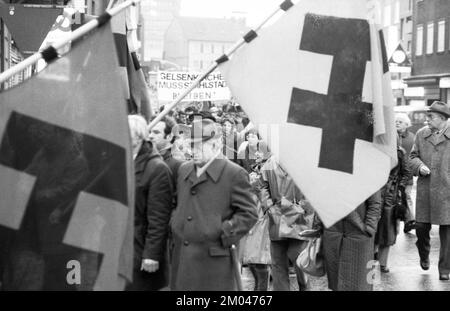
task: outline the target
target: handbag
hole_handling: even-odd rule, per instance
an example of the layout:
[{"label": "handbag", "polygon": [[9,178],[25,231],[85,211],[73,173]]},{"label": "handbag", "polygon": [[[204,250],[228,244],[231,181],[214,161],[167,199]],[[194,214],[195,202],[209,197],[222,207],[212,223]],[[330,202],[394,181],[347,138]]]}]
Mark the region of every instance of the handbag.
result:
[{"label": "handbag", "polygon": [[395,220],[406,221],[406,217],[408,213],[409,210],[407,201],[406,194],[403,188],[399,187],[398,194],[394,207],[394,218]]},{"label": "handbag", "polygon": [[299,204],[293,203],[281,204],[276,206],[272,206],[269,210],[269,216],[272,223],[270,227],[270,235],[272,239],[283,238],[288,238],[304,240],[300,235],[301,232],[305,230],[311,229],[314,218],[314,213],[306,214],[305,210]]},{"label": "handbag", "polygon": [[297,258],[296,263],[297,267],[304,272],[310,275],[317,277],[323,277],[326,273],[323,254],[322,245],[322,237],[317,237],[309,240],[307,245],[305,249],[301,252]]},{"label": "handbag", "polygon": [[268,227],[269,223],[268,217],[267,213],[264,217],[260,218],[254,226],[245,237],[243,240],[242,247],[241,249],[243,250],[242,259],[243,264],[271,264],[270,243]]}]

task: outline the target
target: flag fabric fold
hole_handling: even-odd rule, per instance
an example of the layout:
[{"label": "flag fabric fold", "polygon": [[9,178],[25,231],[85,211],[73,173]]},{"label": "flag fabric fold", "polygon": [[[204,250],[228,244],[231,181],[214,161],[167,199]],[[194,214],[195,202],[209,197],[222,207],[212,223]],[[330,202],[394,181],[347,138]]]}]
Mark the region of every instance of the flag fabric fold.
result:
[{"label": "flag fabric fold", "polygon": [[347,215],[386,183],[390,170],[396,163],[395,128],[393,124],[393,104],[382,37],[368,14],[367,2],[358,0],[339,1],[339,7],[332,0],[301,0],[272,25],[261,30],[257,38],[237,51],[230,59],[219,67],[228,83],[231,91],[248,115],[251,121],[261,127],[261,135],[311,203],[326,226],[330,226]]},{"label": "flag fabric fold", "polygon": [[125,99],[118,72],[117,56],[111,52],[115,49],[111,26],[107,24],[76,43],[69,53],[51,63],[41,72],[18,86],[0,94],[0,282],[3,289],[10,290],[121,290],[132,277],[134,194],[134,179]]},{"label": "flag fabric fold", "polygon": [[[119,61],[120,70],[122,71],[123,84],[128,96],[128,108],[130,113],[139,113],[148,121],[150,121],[152,114],[149,91],[147,86],[142,68],[136,54],[137,49],[139,48],[137,38],[137,29],[136,12],[135,8],[131,7],[119,13],[112,21],[112,24]],[[120,5],[124,0],[119,0],[116,5]]]}]

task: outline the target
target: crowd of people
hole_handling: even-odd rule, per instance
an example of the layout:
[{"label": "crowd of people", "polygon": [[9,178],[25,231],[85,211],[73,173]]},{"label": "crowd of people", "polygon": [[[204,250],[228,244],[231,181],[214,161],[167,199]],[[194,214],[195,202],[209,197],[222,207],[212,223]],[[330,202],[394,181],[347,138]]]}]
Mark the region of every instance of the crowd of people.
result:
[{"label": "crowd of people", "polygon": [[[193,107],[173,112],[165,117],[149,130],[146,121],[138,115],[129,116],[136,176],[135,259],[133,283],[128,286],[128,290],[157,290],[168,287],[173,290],[239,290],[239,276],[242,264],[248,267],[254,278],[254,290],[290,290],[290,275],[295,274],[299,290],[306,290],[309,286],[308,273],[297,264],[297,257],[307,248],[312,238],[302,233],[309,232],[322,239],[321,249],[329,288],[333,290],[372,290],[374,285],[366,278],[372,268],[368,263],[378,261],[382,273],[389,273],[388,257],[390,248],[395,244],[399,229],[399,222],[403,220],[405,234],[415,229],[421,269],[430,269],[430,230],[432,225],[440,225],[440,255],[438,267],[440,280],[448,280],[450,269],[450,195],[448,188],[450,181],[450,130],[447,122],[450,115],[450,106],[441,102],[434,102],[429,108],[426,126],[415,134],[408,131],[410,120],[406,114],[396,114],[398,164],[391,172],[385,186],[370,197],[345,218],[328,228],[324,227],[314,209],[261,138],[257,130],[242,111],[230,104],[223,107],[212,106],[207,110],[198,111]],[[418,176],[416,205],[412,199],[413,175]]]}]

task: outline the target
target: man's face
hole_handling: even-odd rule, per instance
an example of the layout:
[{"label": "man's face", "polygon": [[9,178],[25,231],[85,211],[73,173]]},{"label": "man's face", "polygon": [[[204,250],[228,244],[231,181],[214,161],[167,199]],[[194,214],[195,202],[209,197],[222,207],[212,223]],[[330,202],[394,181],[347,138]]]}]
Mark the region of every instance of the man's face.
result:
[{"label": "man's face", "polygon": [[426,114],[426,119],[428,123],[429,128],[433,130],[438,130],[443,126],[441,125],[447,121],[445,119],[444,121],[438,113],[430,112]]},{"label": "man's face", "polygon": [[165,136],[164,130],[166,125],[165,126],[165,122],[161,121],[154,126],[150,132],[149,137],[150,141],[155,145],[158,150],[161,150],[168,142],[168,141]]},{"label": "man's face", "polygon": [[248,144],[253,147],[257,145],[259,140],[258,141],[258,137],[257,134],[251,133],[250,132],[247,136]]},{"label": "man's face", "polygon": [[396,128],[398,133],[404,133],[406,130],[408,126],[408,125],[404,120],[397,118],[396,118],[395,122]]},{"label": "man's face", "polygon": [[214,142],[213,140],[211,140],[204,142],[200,142],[191,144],[191,148],[193,159],[195,164],[201,165],[206,163],[209,160],[215,155]]}]

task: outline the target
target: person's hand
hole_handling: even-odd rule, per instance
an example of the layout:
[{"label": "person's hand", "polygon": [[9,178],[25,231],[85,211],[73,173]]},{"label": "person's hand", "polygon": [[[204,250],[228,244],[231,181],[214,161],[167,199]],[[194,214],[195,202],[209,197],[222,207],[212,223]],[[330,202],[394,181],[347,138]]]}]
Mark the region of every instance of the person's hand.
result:
[{"label": "person's hand", "polygon": [[430,174],[431,172],[429,168],[425,165],[422,165],[419,170],[419,171],[422,176],[426,176]]},{"label": "person's hand", "polygon": [[141,270],[151,273],[156,272],[159,268],[159,262],[151,259],[143,259],[141,265]]}]

